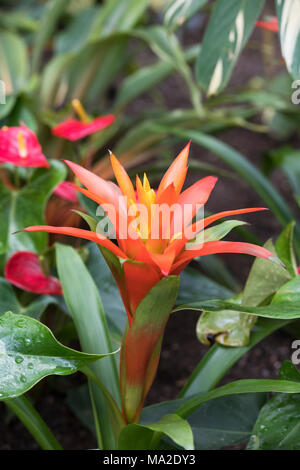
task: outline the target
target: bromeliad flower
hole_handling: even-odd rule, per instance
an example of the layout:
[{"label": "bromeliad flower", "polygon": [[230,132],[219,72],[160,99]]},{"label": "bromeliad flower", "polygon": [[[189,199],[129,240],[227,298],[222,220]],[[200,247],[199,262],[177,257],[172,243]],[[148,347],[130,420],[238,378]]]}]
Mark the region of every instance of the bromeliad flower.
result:
[{"label": "bromeliad flower", "polygon": [[79,100],[75,99],[72,101],[72,105],[80,120],[71,119],[67,120],[52,128],[52,133],[53,135],[67,139],[71,141],[76,141],[96,132],[104,129],[112,124],[115,120],[115,116],[111,114],[98,117],[94,119],[90,119]]},{"label": "bromeliad flower", "polygon": [[10,127],[4,126],[0,131],[0,163],[9,163],[17,166],[28,167],[51,167],[42,153],[41,147],[35,134],[35,133],[24,125],[17,127]]},{"label": "bromeliad flower", "polygon": [[60,282],[57,278],[50,276],[46,276],[43,271],[40,263],[39,256],[35,253],[24,251],[20,251],[11,256],[5,266],[5,278],[12,284],[26,291],[39,294],[52,295],[61,295],[63,294]]},{"label": "bromeliad flower", "polygon": [[98,243],[117,283],[127,313],[129,328],[125,333],[122,346],[120,371],[123,414],[127,422],[137,422],[146,395],[154,379],[159,357],[162,336],[164,331],[165,323],[159,326],[154,322],[152,313],[148,312],[143,324],[136,317],[137,308],[147,294],[162,278],[172,275],[178,276],[193,258],[218,253],[242,253],[278,261],[271,252],[262,247],[247,243],[220,241],[234,226],[243,223],[238,221],[226,221],[214,227],[206,228],[214,222],[228,216],[263,210],[263,208],[248,208],[221,212],[205,218],[199,216],[218,179],[213,176],[205,177],[183,191],[182,188],[186,177],[189,148],[189,143],[177,157],[163,177],[156,192],[151,187],[145,174],[142,182],[137,175],[136,182],[136,191],[125,170],[114,155],[110,156],[112,166],[118,185],[104,180],[73,162],[66,162],[86,189],[76,186],[77,190],[100,205],[109,216],[113,226],[117,243],[112,242],[100,229],[104,226],[86,215],[92,231],[68,227],[36,226],[25,228],[30,232],[43,231],[80,237]]}]

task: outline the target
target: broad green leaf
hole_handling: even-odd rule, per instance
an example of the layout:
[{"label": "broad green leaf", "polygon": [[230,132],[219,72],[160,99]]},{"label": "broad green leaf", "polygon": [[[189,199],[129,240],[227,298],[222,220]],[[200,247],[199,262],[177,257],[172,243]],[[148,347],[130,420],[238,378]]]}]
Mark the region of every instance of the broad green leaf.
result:
[{"label": "broad green leaf", "polygon": [[38,297],[32,302],[26,306],[22,306],[19,301],[15,293],[13,286],[9,283],[3,278],[0,278],[0,314],[5,312],[9,310],[16,314],[22,314],[39,320],[42,314],[48,306],[48,305],[58,303],[55,297],[47,295],[43,295]]},{"label": "broad green leaf", "polygon": [[153,442],[155,439],[155,433],[165,435],[172,439],[179,446],[187,450],[194,450],[193,435],[192,430],[188,422],[175,414],[165,414],[158,422],[145,425],[131,424],[123,428],[120,434],[119,441],[119,449],[123,450],[152,449]]},{"label": "broad green leaf", "polygon": [[5,104],[3,101],[3,96],[6,92],[6,87],[2,85],[0,88],[0,120],[4,119],[13,109],[16,103],[16,99],[17,99],[15,95],[11,95],[5,96]]},{"label": "broad green leaf", "polygon": [[300,308],[300,276],[296,276],[288,282],[281,286],[281,287],[277,292],[273,298],[271,306],[280,306],[285,304],[287,309],[290,307],[293,308]]},{"label": "broad green leaf", "polygon": [[[56,250],[58,272],[63,288],[65,300],[75,323],[79,338],[83,349],[91,353],[96,353],[100,350],[109,353],[113,351],[102,303],[97,288],[92,278],[80,257],[72,247],[64,245],[58,244]],[[114,448],[115,443],[105,399],[102,393],[95,384],[91,384],[91,396],[95,412],[96,427],[98,431],[99,446],[106,448]],[[120,392],[118,375],[115,358],[109,357],[102,361],[91,366],[91,368],[98,379],[102,382],[118,403],[120,402]]]},{"label": "broad green leaf", "polygon": [[190,95],[191,101],[195,109],[199,116],[203,114],[200,92],[199,88],[195,85],[192,73],[186,61],[183,51],[177,38],[174,34],[169,33],[161,26],[156,25],[144,29],[140,28],[135,30],[134,35],[139,38],[147,42],[148,45],[159,58],[175,67],[183,77],[187,85]]},{"label": "broad green leaf", "polygon": [[[255,421],[261,408],[265,402],[265,398],[264,394],[245,394],[222,397],[205,403],[197,410],[188,417],[188,421],[192,429],[195,443],[195,449],[200,450],[215,450],[220,449],[225,446],[232,446],[245,441],[250,437]],[[160,403],[144,408],[141,417],[141,424],[146,424],[159,419],[167,413],[175,413],[178,408],[188,400],[185,398]],[[165,441],[163,441],[160,447],[164,448]]]},{"label": "broad green leaf", "polygon": [[189,378],[178,397],[189,396],[212,389],[222,378],[231,367],[247,352],[264,338],[283,326],[289,323],[289,320],[274,320],[263,318],[259,318],[252,331],[250,342],[247,346],[232,348],[225,347],[219,344],[214,344],[200,361]]},{"label": "broad green leaf", "polygon": [[174,311],[187,310],[194,310],[215,312],[221,310],[232,310],[236,312],[246,313],[262,317],[278,319],[295,319],[300,317],[300,277],[298,276],[282,286],[274,296],[270,305],[254,307],[242,304],[236,304],[230,301],[216,300],[200,301],[182,305],[176,308]]},{"label": "broad green leaf", "polygon": [[288,70],[295,79],[300,79],[300,61],[299,57],[300,41],[300,24],[297,20],[299,12],[299,6],[300,8],[299,0],[275,0],[276,7],[279,24],[280,34],[281,50],[287,66]]},{"label": "broad green leaf", "polygon": [[93,417],[93,413],[88,384],[84,384],[77,387],[73,387],[67,391],[67,397],[66,401],[68,405],[74,414],[85,427],[94,433],[95,433],[95,426]]},{"label": "broad green leaf", "polygon": [[75,51],[81,48],[85,44],[88,39],[99,10],[99,7],[92,6],[81,10],[80,13],[75,15],[70,22],[62,31],[57,34],[55,39],[56,49],[56,54],[61,54],[67,52]]},{"label": "broad green leaf", "polygon": [[[256,258],[253,263],[243,292],[243,305],[257,306],[268,299],[272,295],[284,284],[290,280],[290,275],[283,267],[275,263],[270,263],[269,261],[262,258]],[[265,243],[264,247],[273,253],[276,254],[275,248],[271,240],[269,240]]]},{"label": "broad green leaf", "polygon": [[1,400],[16,397],[23,394],[43,378],[49,375],[68,375],[73,373],[90,363],[107,356],[107,354],[88,354],[79,352],[66,347],[59,343],[54,337],[51,331],[44,325],[36,320],[23,315],[16,315],[10,312],[8,312],[0,316],[0,396]]},{"label": "broad green leaf", "polygon": [[183,25],[186,21],[205,5],[207,2],[207,0],[170,0],[166,8],[164,16],[164,23],[167,29],[172,30]]},{"label": "broad green leaf", "polygon": [[133,27],[145,11],[149,3],[149,0],[124,0],[121,2],[118,0],[110,0],[104,5],[97,16],[90,34],[90,39],[94,39],[100,37],[105,37],[115,32],[127,31]]},{"label": "broad green leaf", "polygon": [[199,271],[191,267],[187,267],[180,276],[180,280],[178,296],[176,301],[177,305],[184,303],[190,302],[194,301],[195,298],[200,299],[208,300],[212,298],[217,298],[226,299],[232,297],[233,293],[232,291],[199,272]]},{"label": "broad green leaf", "polygon": [[281,260],[285,266],[289,274],[293,277],[297,275],[297,267],[295,255],[293,245],[293,239],[294,229],[295,223],[290,221],[290,224],[286,227],[278,238],[275,246],[276,252],[278,256]]},{"label": "broad green leaf", "polygon": [[[273,450],[300,450],[300,427],[299,423],[300,417],[300,395],[296,394],[291,395],[281,394],[276,394],[263,406],[253,429],[253,433],[249,443],[248,448],[252,449]],[[280,372],[280,378],[284,380],[288,380],[300,382],[300,373],[291,362],[285,361],[282,365]]]},{"label": "broad green leaf", "polygon": [[24,87],[28,72],[28,59],[26,46],[22,39],[17,35],[11,32],[5,31],[0,31],[0,61],[1,65],[0,74],[0,78],[5,84],[5,91],[6,95],[16,94]]},{"label": "broad green leaf", "polygon": [[230,395],[241,394],[265,392],[270,392],[295,393],[300,394],[300,383],[287,380],[267,380],[263,379],[259,380],[253,379],[247,380],[239,380],[225,385],[192,398],[178,408],[176,412],[180,417],[186,418],[194,412],[204,403],[213,399]]},{"label": "broad green leaf", "polygon": [[59,20],[66,8],[70,2],[70,0],[51,0],[48,4],[45,9],[37,31],[34,40],[33,50],[32,65],[33,71],[35,72],[38,70],[41,60],[44,47],[46,43],[51,37],[55,31]]},{"label": "broad green leaf", "polygon": [[200,361],[178,396],[182,397],[185,396],[190,396],[209,390],[217,385],[217,384],[231,367],[245,354],[253,347],[263,339],[275,331],[289,323],[289,320],[273,320],[265,318],[259,318],[252,331],[250,339],[250,343],[246,346],[233,348],[229,348],[218,344],[214,344]]},{"label": "broad green leaf", "polygon": [[44,450],[61,450],[62,448],[40,415],[36,410],[28,399],[24,395],[16,398],[12,399],[5,400],[5,404],[9,407],[26,427],[31,434],[41,447]]},{"label": "broad green leaf", "polygon": [[16,234],[12,233],[32,225],[41,225],[45,223],[44,218],[44,212],[46,203],[53,190],[60,182],[64,180],[66,172],[65,167],[61,162],[52,160],[50,169],[40,168],[35,170],[30,182],[18,191],[11,191],[1,183],[0,188],[0,215],[1,219],[0,236],[0,254],[5,254],[7,258],[16,251],[25,250],[36,252],[41,252],[46,248],[47,242],[47,234],[43,233],[34,233],[23,232]]},{"label": "broad green leaf", "polygon": [[[165,61],[161,61],[149,66],[144,67],[138,70],[125,79],[120,88],[118,94],[115,105],[114,105],[116,109],[123,107],[142,94],[154,87],[174,71],[175,67],[171,64]],[[187,62],[194,60],[199,53],[200,47],[197,45],[190,48],[183,53]]]},{"label": "broad green leaf", "polygon": [[92,243],[87,245],[88,253],[88,257],[86,263],[87,268],[92,276],[94,281],[98,288],[100,294],[110,331],[114,339],[118,339],[118,343],[121,341],[123,332],[125,327],[126,317],[125,308],[122,302],[119,291],[114,280],[110,270],[107,265],[97,245]]},{"label": "broad green leaf", "polygon": [[[212,340],[224,345],[229,346],[238,347],[247,345],[249,343],[251,330],[256,321],[256,317],[254,316],[228,310],[229,311],[208,312],[204,312],[200,317],[197,323],[196,332],[199,341],[207,345],[211,344]],[[240,304],[242,300],[240,295],[230,300],[232,302]]]},{"label": "broad green leaf", "polygon": [[232,0],[217,0],[204,35],[202,47],[196,63],[196,76],[199,84],[206,90],[208,95],[213,95],[224,89],[229,80],[236,62],[252,31],[256,20],[260,13],[265,0],[244,0],[240,1]]}]

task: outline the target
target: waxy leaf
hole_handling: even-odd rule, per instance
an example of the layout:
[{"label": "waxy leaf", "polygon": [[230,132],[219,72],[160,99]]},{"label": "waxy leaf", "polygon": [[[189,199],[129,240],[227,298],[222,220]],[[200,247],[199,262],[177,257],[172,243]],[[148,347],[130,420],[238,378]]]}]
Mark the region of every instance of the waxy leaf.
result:
[{"label": "waxy leaf", "polygon": [[[113,351],[106,320],[101,300],[96,286],[91,276],[79,255],[72,247],[65,245],[57,244],[56,250],[58,274],[63,287],[64,297],[75,324],[81,344],[83,349],[91,353],[97,353],[100,348],[108,354]],[[115,441],[109,418],[108,408],[107,403],[103,394],[95,384],[91,384],[90,390],[96,424],[98,443],[100,448],[114,448]],[[119,396],[120,392],[118,375],[115,358],[110,356],[106,359],[98,363],[92,365],[91,368],[99,381],[105,386],[119,404],[120,399]]]},{"label": "waxy leaf", "polygon": [[291,75],[296,79],[300,79],[300,61],[299,57],[300,43],[300,24],[298,20],[299,10],[300,5],[299,0],[275,0],[279,24],[281,47],[282,54],[285,60],[287,68]]},{"label": "waxy leaf", "polygon": [[274,320],[266,318],[259,318],[252,331],[250,342],[247,346],[232,348],[226,347],[219,344],[214,344],[200,361],[183,388],[179,395],[181,397],[190,396],[207,391],[215,387],[225,374],[239,359],[264,338],[280,328],[288,324],[291,320]]},{"label": "waxy leaf", "polygon": [[207,0],[171,0],[168,4],[164,16],[164,23],[167,29],[172,30],[183,25],[186,21],[205,5],[207,2]]},{"label": "waxy leaf", "polygon": [[[256,306],[267,300],[271,295],[275,294],[280,287],[291,279],[289,272],[279,265],[275,263],[271,263],[267,260],[260,258],[256,258],[253,263],[242,295],[243,300],[242,301],[243,305]],[[275,255],[277,253],[271,240],[268,240],[263,246]],[[259,290],[257,287],[259,284]]]},{"label": "waxy leaf", "polygon": [[[277,450],[300,450],[300,432],[299,428],[300,412],[300,394],[294,394],[290,395],[284,394],[276,394],[263,406],[253,429],[253,433],[250,441],[248,445],[248,449]],[[280,378],[282,379],[300,382],[300,373],[291,362],[286,361],[281,365]]]},{"label": "waxy leaf", "polygon": [[23,232],[16,234],[12,233],[31,225],[40,225],[44,223],[44,211],[46,203],[53,190],[60,182],[64,180],[66,172],[65,167],[60,161],[51,161],[51,169],[40,168],[35,170],[30,182],[18,191],[10,191],[4,184],[0,184],[0,215],[1,219],[0,234],[0,254],[5,254],[6,259],[11,256],[14,252],[22,250],[36,252],[41,252],[47,247],[47,234],[43,233],[34,233]]},{"label": "waxy leaf", "polygon": [[[265,398],[264,394],[247,394],[243,395],[236,395],[219,398],[205,403],[197,410],[189,416],[187,420],[192,428],[196,450],[215,450],[220,449],[225,446],[234,445],[247,440],[250,436],[256,419],[261,408],[265,402]],[[150,406],[144,408],[141,416],[141,424],[146,425],[154,420],[159,420],[167,413],[175,413],[178,408],[187,401],[187,398],[174,400],[160,403]],[[164,439],[161,443],[160,448],[164,448],[166,442]]]},{"label": "waxy leaf", "polygon": [[16,315],[10,312],[8,312],[0,316],[0,399],[2,400],[18,396],[24,393],[37,383],[41,379],[49,375],[68,375],[73,373],[92,362],[107,356],[107,354],[88,354],[76,351],[64,346],[56,340],[51,331],[46,326],[34,319],[21,315]]},{"label": "waxy leaf", "polygon": [[[228,311],[208,312],[204,312],[200,317],[197,323],[196,330],[197,338],[204,344],[211,345],[212,340],[224,345],[238,347],[247,345],[249,342],[251,330],[256,321],[256,317],[251,315],[247,315],[238,312],[227,310]],[[239,296],[230,300],[232,302],[240,304],[241,302],[241,297]]]},{"label": "waxy leaf", "polygon": [[203,39],[202,47],[196,63],[196,75],[199,85],[206,90],[208,95],[213,95],[224,89],[228,82],[236,62],[250,35],[265,0],[245,0],[241,1],[231,0],[217,0]]},{"label": "waxy leaf", "polygon": [[119,449],[124,450],[135,450],[139,449],[144,450],[152,448],[154,436],[155,433],[160,433],[169,437],[179,446],[187,450],[193,450],[194,448],[193,435],[192,430],[188,422],[175,414],[165,414],[158,422],[145,425],[131,424],[127,426],[121,431],[119,439]]},{"label": "waxy leaf", "polygon": [[[5,83],[5,95],[11,95],[16,94],[24,87],[28,72],[28,59],[26,45],[19,36],[11,32],[5,31],[1,31],[0,36],[0,63],[1,61],[0,79]],[[1,109],[3,105],[1,101],[0,102]]]},{"label": "waxy leaf", "polygon": [[48,306],[48,305],[57,303],[57,297],[47,295],[39,296],[29,304],[25,306],[21,305],[15,293],[13,286],[4,279],[0,277],[0,312],[12,311],[13,313],[26,315],[39,320],[42,314]]}]

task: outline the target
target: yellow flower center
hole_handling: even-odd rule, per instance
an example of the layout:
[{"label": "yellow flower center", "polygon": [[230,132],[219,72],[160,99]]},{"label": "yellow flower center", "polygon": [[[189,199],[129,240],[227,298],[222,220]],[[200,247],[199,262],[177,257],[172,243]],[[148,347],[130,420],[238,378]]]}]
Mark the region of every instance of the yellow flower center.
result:
[{"label": "yellow flower center", "polygon": [[72,105],[74,110],[80,119],[83,123],[87,123],[90,121],[89,117],[84,108],[81,102],[77,99],[73,99],[72,101]]},{"label": "yellow flower center", "polygon": [[19,131],[18,134],[18,142],[19,154],[20,158],[26,158],[28,155],[28,153],[24,136],[24,133],[21,131]]}]

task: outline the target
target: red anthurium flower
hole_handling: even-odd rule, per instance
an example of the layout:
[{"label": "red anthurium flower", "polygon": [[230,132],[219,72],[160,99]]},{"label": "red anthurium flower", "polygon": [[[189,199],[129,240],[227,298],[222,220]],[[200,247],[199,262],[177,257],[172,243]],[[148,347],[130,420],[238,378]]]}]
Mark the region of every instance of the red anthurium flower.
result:
[{"label": "red anthurium flower", "polygon": [[[154,326],[148,330],[155,333],[155,341],[152,334],[143,331],[142,341],[135,320],[135,314],[137,307],[149,291],[164,277],[179,274],[193,258],[218,253],[242,253],[278,261],[271,252],[262,247],[242,242],[219,241],[226,234],[216,235],[211,228],[207,229],[213,222],[228,216],[263,210],[263,208],[250,208],[227,211],[194,221],[195,216],[206,203],[218,179],[213,176],[205,177],[183,191],[182,189],[187,171],[189,143],[181,152],[164,175],[156,192],[151,187],[145,174],[142,182],[137,175],[135,189],[125,170],[114,155],[110,156],[112,166],[118,185],[106,181],[73,162],[66,162],[86,189],[77,186],[76,189],[102,206],[110,218],[114,228],[116,237],[116,244],[100,232],[68,227],[40,226],[29,227],[24,230],[31,232],[42,231],[69,235],[94,241],[106,249],[102,251],[119,288],[128,316],[129,329],[124,337],[121,356],[121,390],[123,397],[123,413],[127,422],[137,421],[142,404],[154,378],[159,356],[163,326],[158,330]],[[151,325],[151,315],[149,315],[149,325]],[[136,361],[137,356],[144,360]],[[135,357],[130,353],[135,350]],[[143,354],[139,351],[142,346]]]},{"label": "red anthurium flower", "polygon": [[111,125],[115,120],[115,116],[111,114],[98,117],[92,120],[88,116],[79,100],[73,100],[72,104],[76,112],[81,120],[69,119],[52,128],[52,133],[53,135],[67,139],[71,141],[76,141],[96,132],[102,130],[107,127]]},{"label": "red anthurium flower", "polygon": [[17,166],[28,167],[48,167],[50,166],[42,152],[41,147],[34,132],[24,125],[17,127],[9,127],[5,126],[0,129],[0,163],[10,163]]},{"label": "red anthurium flower", "polygon": [[257,27],[268,30],[274,32],[278,32],[279,30],[278,20],[277,17],[273,16],[267,21],[258,21],[255,23]]},{"label": "red anthurium flower", "polygon": [[300,266],[298,266],[297,269],[297,274],[300,274]]},{"label": "red anthurium flower", "polygon": [[24,290],[38,294],[59,295],[63,294],[60,282],[57,278],[50,276],[46,276],[43,272],[39,260],[39,256],[35,253],[24,251],[20,251],[11,256],[11,257],[6,264],[5,269],[5,278],[12,284]]},{"label": "red anthurium flower", "polygon": [[68,182],[62,182],[54,189],[53,194],[63,199],[67,200],[71,202],[77,202],[77,193],[74,187]]}]

